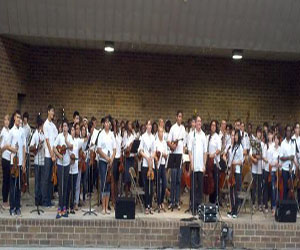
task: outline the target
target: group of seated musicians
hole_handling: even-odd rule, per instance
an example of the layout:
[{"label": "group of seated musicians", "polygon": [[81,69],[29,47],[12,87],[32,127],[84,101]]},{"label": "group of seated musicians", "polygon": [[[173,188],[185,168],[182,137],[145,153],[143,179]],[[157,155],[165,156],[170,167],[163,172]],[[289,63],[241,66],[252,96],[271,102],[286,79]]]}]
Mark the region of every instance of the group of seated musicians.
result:
[{"label": "group of seated musicians", "polygon": [[[30,132],[28,121],[29,116],[27,112],[22,117],[19,111],[14,112],[10,120],[8,114],[4,118],[4,126],[1,132],[0,141],[2,160],[3,178],[2,187],[3,207],[9,210],[10,215],[21,216],[21,190],[26,181],[22,177],[26,171],[26,162],[30,154],[34,155],[35,191],[35,202],[37,206],[50,207],[54,206],[53,199],[57,191],[58,197],[57,219],[76,213],[80,206],[85,206],[86,197],[97,194],[99,200],[102,205],[102,215],[109,214],[119,196],[129,197],[132,190],[132,177],[145,191],[143,198],[146,214],[153,214],[153,197],[155,196],[157,211],[181,209],[181,193],[185,190],[190,190],[189,210],[195,214],[198,210],[198,206],[204,202],[230,207],[227,215],[231,218],[237,218],[241,201],[238,197],[245,176],[252,176],[251,193],[253,208],[268,214],[270,205],[270,210],[274,216],[277,201],[284,199],[300,200],[299,145],[300,147],[299,122],[293,126],[287,125],[284,130],[279,123],[270,127],[266,122],[262,127],[258,126],[253,134],[251,122],[246,124],[239,119],[235,121],[233,126],[223,119],[219,124],[215,119],[208,124],[203,124],[200,115],[193,116],[184,125],[182,110],[176,113],[176,122],[172,125],[170,120],[159,119],[158,123],[149,119],[141,125],[138,121],[119,121],[109,116],[103,118],[98,128],[95,116],[88,121],[87,117],[81,118],[79,112],[75,111],[71,123],[64,118],[55,120],[55,108],[49,104],[46,121],[42,120],[41,115],[37,117],[34,133]],[[222,192],[225,188],[229,190],[230,200],[228,205]],[[137,173],[136,177],[131,176],[132,169]]]}]

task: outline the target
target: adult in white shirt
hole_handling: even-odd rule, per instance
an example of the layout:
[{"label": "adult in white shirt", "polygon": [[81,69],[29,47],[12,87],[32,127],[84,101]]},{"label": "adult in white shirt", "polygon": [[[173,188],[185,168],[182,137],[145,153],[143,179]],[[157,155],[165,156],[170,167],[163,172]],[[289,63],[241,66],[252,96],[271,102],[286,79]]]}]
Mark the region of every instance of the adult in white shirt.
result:
[{"label": "adult in white shirt", "polygon": [[38,115],[37,122],[37,127],[32,137],[30,144],[30,152],[33,152],[35,156],[34,157],[35,179],[35,205],[37,206],[41,206],[42,204],[42,200],[48,198],[46,197],[42,198],[41,185],[41,178],[42,172],[44,169],[45,147],[45,138],[43,132],[43,121]]},{"label": "adult in white shirt", "polygon": [[[112,198],[114,205],[119,192],[118,188],[119,186],[119,181],[120,173],[119,168],[121,163],[120,161],[122,155],[122,161],[124,159],[122,149],[122,138],[121,133],[119,128],[119,124],[117,120],[113,120],[112,123],[112,131],[114,135],[116,147],[116,153],[113,164],[113,173],[114,183],[114,187],[112,190],[115,192],[112,194]],[[123,169],[124,171],[124,162],[122,162],[122,163]]]},{"label": "adult in white shirt", "polygon": [[152,176],[154,177],[153,166],[153,161],[155,153],[155,140],[154,136],[151,132],[152,124],[151,125],[151,120],[148,120],[146,124],[146,131],[142,136],[138,151],[141,156],[143,157],[142,170],[142,175],[143,183],[145,194],[145,213],[148,214],[152,214],[152,204],[153,188],[153,184],[154,178],[152,180]]},{"label": "adult in white shirt", "polygon": [[202,203],[203,191],[203,174],[205,171],[206,160],[207,154],[207,143],[205,135],[201,128],[202,124],[201,116],[197,116],[196,118],[195,131],[190,135],[188,147],[190,161],[190,165],[192,173],[191,180],[191,202],[190,200],[191,210],[193,213],[197,212],[198,206]]},{"label": "adult in white shirt", "polygon": [[28,125],[29,116],[28,112],[25,112],[23,115],[23,121],[22,119],[23,123],[22,128],[25,134],[26,142],[26,151],[28,154],[27,144],[28,146],[30,142],[31,130],[29,123]]},{"label": "adult in white shirt", "polygon": [[235,130],[234,135],[234,141],[233,145],[229,151],[228,150],[229,156],[229,161],[228,165],[230,169],[230,171],[234,171],[233,176],[234,174],[235,180],[235,184],[232,186],[230,186],[230,198],[232,211],[228,213],[228,216],[233,218],[237,218],[237,213],[239,204],[238,193],[241,190],[242,174],[243,152],[242,141],[242,137],[240,131],[241,130]]},{"label": "adult in white shirt", "polygon": [[285,201],[288,197],[288,181],[290,177],[291,179],[292,171],[296,169],[295,168],[293,169],[294,163],[296,167],[299,167],[295,156],[296,156],[296,142],[292,140],[291,139],[291,126],[287,125],[285,129],[285,139],[283,140],[281,144],[280,159],[282,163],[282,168],[283,184],[284,190],[283,194],[283,198]]},{"label": "adult in white shirt", "polygon": [[128,194],[131,181],[130,177],[129,170],[130,167],[134,167],[134,159],[135,155],[134,153],[130,153],[133,143],[135,139],[134,132],[131,121],[127,121],[125,127],[126,130],[125,130],[123,138],[122,145],[124,146],[125,156],[125,171],[123,177],[123,182],[125,186],[125,195],[127,198]]},{"label": "adult in white shirt", "polygon": [[12,169],[15,155],[17,155],[18,159],[18,177],[10,175],[10,199],[9,197],[10,205],[10,215],[16,214],[17,216],[21,216],[21,212],[20,208],[21,206],[20,201],[21,197],[20,184],[20,179],[21,173],[26,171],[25,166],[25,149],[26,139],[22,130],[20,124],[21,115],[19,111],[16,111],[13,115],[13,124],[9,124],[11,128],[9,132],[8,143],[8,150],[11,152],[10,157],[10,164]]},{"label": "adult in white shirt", "polygon": [[159,127],[158,130],[158,137],[155,141],[155,146],[154,144],[155,152],[160,152],[157,154],[155,154],[155,160],[157,168],[156,171],[156,182],[157,188],[156,186],[157,191],[158,203],[159,209],[160,211],[160,209],[164,211],[164,200],[167,183],[166,180],[166,171],[165,166],[168,154],[166,141],[163,138],[163,134],[164,130],[163,127]]},{"label": "adult in white shirt", "polygon": [[216,203],[217,201],[218,184],[219,180],[218,178],[219,176],[219,170],[216,164],[220,162],[221,142],[221,140],[217,132],[217,121],[213,120],[212,120],[210,124],[210,133],[208,137],[208,143],[207,141],[208,149],[208,158],[209,156],[211,163],[213,158],[214,165],[213,167],[214,187],[214,191],[213,193],[209,195],[209,201],[212,203]]},{"label": "adult in white shirt", "polygon": [[42,192],[42,197],[47,197],[42,202],[44,207],[45,206],[50,207],[54,204],[51,203],[51,199],[53,190],[53,184],[51,180],[52,178],[52,173],[53,163],[55,162],[56,158],[55,154],[53,151],[53,146],[56,138],[58,134],[57,128],[53,122],[55,111],[53,106],[49,104],[48,109],[48,115],[46,121],[44,122],[43,129],[44,134],[45,138],[45,154],[44,167],[41,178]]},{"label": "adult in white shirt", "polygon": [[[83,188],[82,187],[83,193],[83,206],[85,205],[86,195],[88,191],[88,182],[89,172],[88,167],[89,169],[88,160],[88,141],[90,140],[87,128],[85,125],[81,125],[80,130],[80,137],[84,139],[84,142],[82,148],[83,153],[85,157],[85,161],[86,167],[85,171],[81,171],[81,177],[82,181],[81,181]],[[79,200],[79,197],[78,198]]]},{"label": "adult in white shirt", "polygon": [[256,194],[257,192],[257,197],[258,207],[261,212],[263,210],[262,205],[262,177],[263,179],[262,172],[262,159],[263,155],[262,154],[262,150],[264,146],[264,144],[262,141],[262,128],[258,126],[256,130],[256,136],[255,140],[253,140],[252,144],[253,144],[250,149],[249,155],[251,159],[252,163],[252,169],[251,167],[253,180],[252,197],[252,202],[254,207],[255,205],[256,198]]},{"label": "adult in white shirt", "polygon": [[[297,122],[295,123],[294,132],[295,132],[293,136],[292,135],[292,140],[294,140],[296,147],[296,161],[299,165],[300,157],[300,126],[299,122]],[[300,203],[300,188],[297,188],[297,194],[298,204],[300,204],[299,201]]]},{"label": "adult in white shirt", "polygon": [[8,150],[9,144],[9,115],[5,115],[4,120],[4,126],[1,131],[0,138],[0,150],[2,154],[2,162],[1,160],[3,178],[2,183],[2,191],[3,207],[7,209],[9,208],[8,201],[9,192],[10,186],[10,151]]},{"label": "adult in white shirt", "polygon": [[[184,146],[186,143],[186,132],[184,126],[182,125],[183,113],[182,111],[177,111],[176,119],[176,123],[171,127],[168,137],[168,141],[167,144],[172,152],[172,153],[176,154],[180,154],[182,156],[184,150]],[[171,202],[169,206],[169,209],[173,210],[174,207],[177,207],[179,211],[180,209],[180,192],[181,172],[181,161],[179,166],[174,166],[171,170]],[[172,143],[175,142],[177,143]]]},{"label": "adult in white shirt", "polygon": [[109,117],[105,117],[104,124],[104,128],[99,137],[97,148],[97,152],[100,156],[99,169],[101,181],[101,187],[102,203],[102,215],[109,214],[111,213],[108,209],[108,206],[110,194],[110,182],[106,181],[111,177],[111,169],[116,153],[116,144],[113,132],[110,130],[111,122]]},{"label": "adult in white shirt", "polygon": [[[83,148],[84,144],[87,142],[88,138],[85,134],[85,138],[81,138],[81,129],[79,123],[75,123],[73,126],[75,131],[75,135],[74,139],[72,136],[73,142],[73,148],[72,152],[74,152],[75,158],[75,162],[70,167],[70,172],[73,176],[77,174],[76,182],[75,187],[75,195],[74,204],[75,202],[74,210],[77,211],[78,209],[80,192],[81,180],[85,180],[82,178],[83,172],[81,168],[79,166],[79,157],[80,159],[79,151],[84,149]],[[84,125],[83,128],[85,129]]]},{"label": "adult in white shirt", "polygon": [[[63,132],[58,135],[55,140],[53,144],[53,151],[57,157],[57,170],[58,188],[59,200],[57,214],[56,218],[58,219],[62,217],[68,217],[67,208],[67,204],[70,202],[67,198],[68,186],[69,179],[70,163],[70,152],[73,148],[72,139],[71,135],[68,133],[69,127],[67,120],[63,120]],[[58,146],[67,148],[65,152],[58,151]]]}]

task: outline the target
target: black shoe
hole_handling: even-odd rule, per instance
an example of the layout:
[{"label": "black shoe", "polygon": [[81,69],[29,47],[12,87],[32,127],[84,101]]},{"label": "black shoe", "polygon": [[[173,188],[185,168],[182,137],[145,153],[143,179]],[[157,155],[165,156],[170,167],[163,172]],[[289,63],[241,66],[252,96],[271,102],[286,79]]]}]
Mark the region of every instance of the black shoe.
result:
[{"label": "black shoe", "polygon": [[15,210],[13,209],[9,209],[10,216],[14,216],[15,214]]},{"label": "black shoe", "polygon": [[72,209],[70,212],[70,214],[75,214],[75,211]]}]

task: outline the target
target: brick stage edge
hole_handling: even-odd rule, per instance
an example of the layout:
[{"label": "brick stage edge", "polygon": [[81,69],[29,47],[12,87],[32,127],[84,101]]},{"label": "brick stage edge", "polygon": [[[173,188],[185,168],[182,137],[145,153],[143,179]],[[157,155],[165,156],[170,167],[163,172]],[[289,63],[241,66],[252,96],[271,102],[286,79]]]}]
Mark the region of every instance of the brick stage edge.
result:
[{"label": "brick stage edge", "polygon": [[[45,215],[34,215],[30,218],[23,217],[19,218],[9,218],[0,213],[0,246],[42,246],[95,247],[141,247],[149,248],[178,247],[179,226],[183,225],[187,225],[191,222],[183,222],[178,218],[168,218],[168,212],[158,218],[154,216],[141,216],[133,220],[115,220],[112,215],[108,217],[100,215],[96,217],[83,217],[82,219],[72,218],[58,220],[49,218]],[[244,217],[236,220],[228,219],[223,215],[221,220],[229,226],[232,226],[234,231],[234,238],[233,243],[235,248],[264,249],[300,248],[300,223],[278,223],[271,219],[267,221],[264,215],[254,216],[252,222],[248,213]],[[202,223],[199,219],[197,221],[207,236],[201,233],[201,239],[202,247],[220,247],[220,237],[221,223]],[[188,214],[184,217],[190,217]]]}]

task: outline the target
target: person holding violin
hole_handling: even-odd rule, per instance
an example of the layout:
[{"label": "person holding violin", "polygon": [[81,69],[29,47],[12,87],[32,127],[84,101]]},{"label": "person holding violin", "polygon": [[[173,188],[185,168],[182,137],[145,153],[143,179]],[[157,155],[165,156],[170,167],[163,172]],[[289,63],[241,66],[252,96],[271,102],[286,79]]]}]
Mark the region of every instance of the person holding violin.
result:
[{"label": "person holding violin", "polygon": [[56,218],[58,219],[62,217],[68,217],[67,208],[68,201],[67,198],[67,190],[69,178],[70,164],[70,152],[73,148],[73,146],[70,142],[72,141],[72,137],[68,132],[69,129],[67,120],[63,120],[63,132],[58,135],[55,140],[53,144],[53,151],[57,157],[57,168],[58,186],[59,200],[57,214]]},{"label": "person holding violin", "polygon": [[242,174],[243,153],[242,138],[240,131],[236,129],[234,132],[234,136],[233,140],[234,140],[233,146],[229,149],[228,154],[229,162],[228,160],[228,165],[230,169],[229,179],[228,182],[230,186],[230,192],[231,212],[227,213],[228,217],[237,218],[237,213],[239,204],[238,193],[241,190]]},{"label": "person holding violin", "polygon": [[101,186],[102,212],[103,215],[110,214],[108,207],[109,200],[110,196],[110,189],[112,170],[112,166],[116,153],[116,141],[113,133],[110,129],[111,123],[110,117],[106,116],[104,120],[104,128],[100,134],[97,146],[97,152],[100,158],[99,165],[99,170],[101,181]]},{"label": "person holding violin", "polygon": [[[72,139],[71,144],[72,142],[73,148],[72,153],[74,154],[75,158],[74,164],[70,164],[70,173],[72,176],[68,179],[72,178],[74,179],[73,184],[73,186],[71,181],[72,188],[71,186],[71,190],[75,193],[75,198],[73,194],[73,196],[75,205],[74,206],[74,211],[78,211],[79,200],[80,192],[80,184],[82,179],[81,177],[82,173],[82,169],[79,168],[79,160],[80,156],[79,155],[79,151],[83,149],[84,143],[86,143],[88,139],[86,135],[86,131],[84,135],[85,137],[83,138],[80,137],[81,131],[79,123],[75,123],[73,126],[74,130],[74,134],[72,129],[71,128],[71,133]],[[77,177],[74,176],[78,175],[77,176]],[[75,189],[74,186],[74,184],[75,185]],[[75,180],[75,184],[74,183]]]},{"label": "person holding violin", "polygon": [[2,189],[3,207],[6,209],[10,208],[9,207],[8,200],[10,185],[10,151],[8,150],[9,144],[8,140],[9,138],[9,115],[5,115],[4,120],[4,126],[1,131],[0,138],[0,151],[2,154],[2,170],[3,176],[2,185]]},{"label": "person holding violin", "polygon": [[[165,211],[164,204],[164,199],[167,182],[166,184],[166,171],[165,166],[168,154],[167,149],[167,144],[163,137],[164,130],[163,127],[159,126],[158,129],[158,137],[155,141],[155,149],[156,153],[154,157],[155,159],[156,165],[157,167],[155,177],[156,175],[157,191],[157,196],[159,209]],[[161,180],[162,184],[160,186],[160,182]]]},{"label": "person holding violin", "polygon": [[79,157],[81,157],[81,160],[85,161],[85,167],[84,171],[80,171],[82,172],[81,174],[83,194],[83,205],[85,205],[86,195],[87,191],[88,177],[89,170],[88,172],[88,151],[87,147],[88,141],[87,142],[86,139],[89,140],[89,136],[88,129],[83,123],[80,128],[81,133],[81,138],[85,140],[81,149],[82,151],[81,156],[79,153]]},{"label": "person holding violin", "polygon": [[21,211],[20,207],[21,207],[20,201],[21,197],[21,189],[20,191],[21,180],[20,179],[21,173],[26,171],[25,164],[26,159],[25,154],[26,140],[25,135],[22,130],[20,125],[21,119],[21,115],[19,111],[15,111],[11,118],[10,124],[9,128],[10,128],[8,139],[8,150],[11,152],[10,157],[10,195],[9,199],[10,203],[10,209],[9,211],[11,216],[14,215],[21,216]]},{"label": "person holding violin", "polygon": [[252,203],[255,210],[256,192],[257,194],[257,199],[259,211],[263,211],[262,200],[262,160],[263,154],[262,156],[262,151],[264,144],[262,141],[262,129],[259,125],[256,129],[256,137],[255,139],[251,141],[251,146],[249,154],[250,158],[252,162],[252,168],[251,168],[253,180],[252,192],[251,197],[252,195]]},{"label": "person holding violin", "polygon": [[269,166],[270,164],[271,172],[271,184],[272,190],[271,205],[272,213],[273,217],[275,215],[277,198],[277,177],[276,173],[279,169],[280,165],[279,158],[281,148],[280,145],[280,136],[279,134],[275,134],[274,137],[272,145],[273,145],[272,148],[270,146],[268,147],[272,149],[267,151],[267,159]]},{"label": "person holding violin", "polygon": [[47,198],[42,196],[41,187],[41,178],[42,172],[44,169],[45,147],[45,139],[43,131],[43,123],[44,123],[40,116],[38,116],[37,119],[37,128],[34,133],[31,140],[29,150],[34,154],[34,158],[35,180],[35,202],[36,206],[40,206],[42,205],[42,201]]},{"label": "person holding violin", "polygon": [[125,125],[125,131],[123,137],[122,145],[124,146],[125,156],[125,170],[123,178],[123,180],[125,187],[125,195],[127,198],[128,194],[131,181],[130,177],[129,170],[130,167],[134,167],[134,160],[135,154],[131,153],[130,152],[132,146],[135,139],[134,133],[131,121],[127,121]]},{"label": "person holding violin", "polygon": [[293,174],[293,171],[295,171],[294,164],[298,168],[299,166],[296,159],[296,142],[291,139],[291,134],[292,130],[290,125],[287,125],[285,129],[285,138],[282,142],[281,144],[280,159],[282,163],[282,168],[283,186],[284,190],[283,193],[283,199],[286,200],[288,199],[288,193],[289,191],[288,182],[291,178]]},{"label": "person holding violin", "polygon": [[221,139],[217,131],[217,122],[216,120],[212,120],[210,124],[210,133],[208,136],[208,143],[207,141],[208,149],[208,158],[211,158],[210,162],[213,162],[213,171],[214,189],[213,193],[209,195],[209,199],[210,203],[214,203],[218,202],[217,199],[218,189],[218,185],[219,179],[218,181],[219,173],[219,168],[217,167],[217,163],[218,165],[220,161],[221,143]]},{"label": "person holding violin", "polygon": [[[296,161],[298,164],[299,166],[300,158],[300,126],[299,122],[296,122],[294,126],[294,135],[292,136],[292,140],[294,140],[296,148]],[[298,179],[297,192],[297,196],[298,204],[300,204],[300,184],[299,180],[300,176],[300,171],[299,167],[296,171],[296,176]]]},{"label": "person holding violin", "polygon": [[56,138],[58,134],[58,131],[53,121],[55,113],[54,107],[50,104],[48,107],[48,115],[46,121],[44,122],[43,129],[44,134],[45,138],[45,153],[44,168],[42,172],[41,180],[42,190],[43,206],[48,207],[54,206],[52,202],[51,204],[52,190],[53,192],[52,176],[52,172],[53,164],[56,160],[56,158],[55,154],[53,150],[53,146]]},{"label": "person holding violin", "polygon": [[196,119],[195,128],[194,132],[190,135],[188,148],[190,161],[190,167],[192,172],[191,183],[191,196],[190,194],[191,202],[190,200],[191,208],[191,212],[196,213],[199,205],[202,204],[203,192],[203,173],[205,172],[205,168],[207,155],[207,143],[205,135],[201,128],[202,124],[201,116],[197,116]]},{"label": "person holding violin", "polygon": [[[184,145],[186,145],[186,134],[185,127],[182,125],[183,113],[182,111],[177,111],[176,118],[176,122],[171,128],[168,135],[168,139],[167,144],[169,147],[172,153],[179,154],[183,155],[184,149]],[[179,211],[180,209],[180,192],[181,172],[181,163],[180,166],[174,166],[171,170],[171,202],[169,205],[168,209],[169,209],[173,210],[175,206]]]},{"label": "person holding violin", "polygon": [[155,140],[154,136],[151,132],[152,128],[152,124],[150,118],[146,123],[146,132],[142,135],[141,140],[138,151],[141,156],[143,157],[142,168],[142,177],[145,194],[145,214],[153,214],[152,211],[152,207],[153,185],[154,176],[153,165],[153,160],[156,152],[155,151]]},{"label": "person holding violin", "polygon": [[113,163],[113,171],[114,185],[114,189],[113,187],[114,194],[112,195],[113,199],[113,203],[115,204],[116,198],[118,195],[118,186],[120,173],[123,173],[124,171],[124,159],[122,149],[122,138],[121,133],[119,128],[119,124],[118,120],[114,119],[112,123],[112,131],[114,135],[116,147],[116,154]]}]

